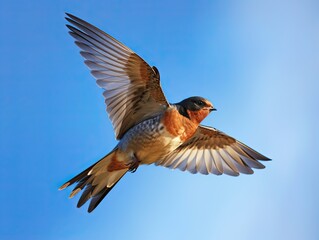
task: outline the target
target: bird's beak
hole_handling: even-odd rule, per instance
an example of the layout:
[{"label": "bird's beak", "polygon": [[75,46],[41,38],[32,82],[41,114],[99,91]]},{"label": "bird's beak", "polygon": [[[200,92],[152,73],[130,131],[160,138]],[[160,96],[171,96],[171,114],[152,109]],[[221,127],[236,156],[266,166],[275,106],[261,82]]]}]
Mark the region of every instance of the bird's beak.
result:
[{"label": "bird's beak", "polygon": [[217,111],[217,109],[213,107],[212,106],[209,110],[211,111],[209,112],[216,111]]}]

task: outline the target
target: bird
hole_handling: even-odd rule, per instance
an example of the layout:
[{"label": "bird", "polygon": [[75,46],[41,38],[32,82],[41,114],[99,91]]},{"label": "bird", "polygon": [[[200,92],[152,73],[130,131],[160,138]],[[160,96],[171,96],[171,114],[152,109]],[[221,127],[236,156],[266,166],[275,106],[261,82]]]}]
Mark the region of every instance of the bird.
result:
[{"label": "bird", "polygon": [[253,174],[253,168],[260,169],[266,167],[259,161],[266,161],[270,159],[230,136],[212,127],[201,125],[202,121],[212,112],[217,110],[210,101],[202,97],[196,96],[185,99],[177,103],[168,103],[160,84],[160,74],[157,68],[148,64],[132,50],[105,32],[85,21],[71,14],[66,13],[67,27],[88,67],[96,80],[97,85],[102,88],[106,106],[106,110],[113,126],[116,138],[118,142],[114,149],[95,163],[62,185],[58,190],[62,190],[72,185],[76,184],[70,195],[70,199],[83,190],[82,194],[78,200],[77,207],[81,207],[89,200],[88,212],[92,212],[127,172],[135,172],[140,165],[155,165],[195,173],[237,176],[241,173],[246,174]]}]

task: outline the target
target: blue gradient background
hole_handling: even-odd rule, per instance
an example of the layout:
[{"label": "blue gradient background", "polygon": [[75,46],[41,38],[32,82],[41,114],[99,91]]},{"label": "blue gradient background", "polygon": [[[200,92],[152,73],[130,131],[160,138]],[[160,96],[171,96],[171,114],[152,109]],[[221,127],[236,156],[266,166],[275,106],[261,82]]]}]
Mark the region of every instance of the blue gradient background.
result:
[{"label": "blue gradient background", "polygon": [[[318,157],[319,23],[319,1],[152,1],[25,1],[3,0],[0,9],[0,65],[0,126],[1,226],[0,239],[246,239],[319,239]],[[204,123],[215,127],[239,139],[272,159],[265,170],[256,170],[255,175],[238,177],[194,175],[153,166],[140,167],[136,173],[127,175],[92,214],[86,213],[86,208],[76,209],[77,198],[68,200],[69,190],[57,192],[60,185],[110,151],[116,143],[111,124],[106,115],[101,89],[96,86],[65,27],[64,12],[69,12],[90,22],[117,38],[135,51],[150,64],[157,66],[161,73],[162,85],[168,99],[175,102],[192,95],[199,95],[209,98],[219,110],[209,116]]]}]

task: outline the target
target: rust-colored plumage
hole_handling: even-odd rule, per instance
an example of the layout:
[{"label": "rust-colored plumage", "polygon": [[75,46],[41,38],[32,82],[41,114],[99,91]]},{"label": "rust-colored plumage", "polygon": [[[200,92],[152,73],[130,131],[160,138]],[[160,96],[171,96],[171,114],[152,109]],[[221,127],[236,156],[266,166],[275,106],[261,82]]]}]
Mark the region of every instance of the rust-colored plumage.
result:
[{"label": "rust-colored plumage", "polygon": [[269,159],[237,140],[213,128],[200,125],[201,121],[206,118],[211,111],[216,110],[208,100],[201,97],[191,97],[175,104],[168,103],[160,85],[160,74],[156,67],[151,67],[140,57],[130,49],[106,33],[77,17],[67,13],[67,21],[72,25],[66,25],[70,30],[70,34],[75,40],[76,45],[81,49],[81,54],[85,59],[85,63],[89,68],[97,83],[104,90],[103,94],[107,108],[106,109],[113,126],[116,137],[119,141],[116,147],[108,154],[100,160],[61,186],[60,190],[64,189],[71,185],[77,183],[70,195],[71,198],[83,190],[77,206],[80,207],[90,200],[88,211],[93,211],[116,184],[128,171],[135,171],[140,164],[156,164],[174,169],[178,168],[183,171],[206,174],[212,173],[219,175],[223,173],[236,176],[240,173],[253,174],[252,168],[261,168],[265,167],[258,161]]},{"label": "rust-colored plumage", "polygon": [[207,109],[200,109],[202,110],[195,111],[187,110],[187,112],[190,117],[191,121],[198,125],[209,115],[210,111]]},{"label": "rust-colored plumage", "polygon": [[111,172],[120,170],[127,169],[128,167],[128,165],[120,161],[118,161],[116,155],[117,155],[116,152],[115,152],[110,161],[109,165],[107,167],[107,171]]}]

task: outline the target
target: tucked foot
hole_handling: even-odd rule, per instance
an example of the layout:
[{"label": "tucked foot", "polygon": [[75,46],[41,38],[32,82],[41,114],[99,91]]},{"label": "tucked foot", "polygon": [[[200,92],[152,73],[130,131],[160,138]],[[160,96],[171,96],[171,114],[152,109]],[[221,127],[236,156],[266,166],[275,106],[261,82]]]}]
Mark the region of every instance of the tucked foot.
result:
[{"label": "tucked foot", "polygon": [[140,162],[136,157],[134,154],[133,156],[130,163],[129,163],[126,165],[130,168],[128,170],[133,173],[136,171],[140,163]]}]

